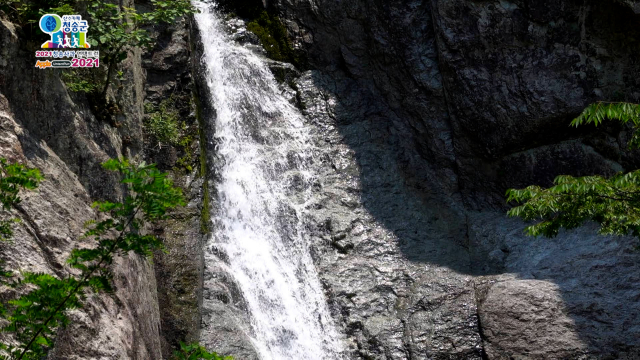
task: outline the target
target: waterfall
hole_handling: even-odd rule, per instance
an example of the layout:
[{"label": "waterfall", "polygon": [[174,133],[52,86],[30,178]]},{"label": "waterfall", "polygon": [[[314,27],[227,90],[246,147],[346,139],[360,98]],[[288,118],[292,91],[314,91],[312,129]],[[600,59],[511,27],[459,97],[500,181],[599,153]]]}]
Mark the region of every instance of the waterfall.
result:
[{"label": "waterfall", "polygon": [[212,104],[216,111],[215,121],[216,165],[217,178],[215,199],[218,205],[212,219],[214,223],[214,230],[206,251],[206,258],[213,262],[219,251],[223,252],[228,272],[239,286],[245,301],[251,323],[250,337],[262,360],[340,359],[339,337],[334,327],[316,271],[308,251],[308,241],[302,219],[314,179],[312,167],[310,129],[298,111],[285,99],[264,59],[250,50],[234,42],[225,31],[223,22],[215,7],[196,2],[202,13],[195,15],[204,48],[203,61]]}]

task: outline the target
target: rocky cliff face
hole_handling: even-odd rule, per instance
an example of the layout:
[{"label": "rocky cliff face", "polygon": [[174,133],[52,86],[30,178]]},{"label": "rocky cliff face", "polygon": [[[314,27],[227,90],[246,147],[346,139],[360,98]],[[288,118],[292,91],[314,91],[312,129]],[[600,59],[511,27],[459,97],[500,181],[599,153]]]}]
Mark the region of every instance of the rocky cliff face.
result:
[{"label": "rocky cliff face", "polygon": [[[64,277],[69,269],[65,262],[72,248],[89,244],[81,238],[84,222],[97,216],[90,204],[97,199],[115,199],[123,194],[117,178],[101,169],[100,163],[110,158],[124,156],[140,161],[157,162],[163,170],[172,170],[186,149],[192,156],[182,164],[190,169],[175,171],[174,178],[191,200],[189,206],[174,214],[174,218],[152,230],[166,240],[167,254],[157,254],[153,262],[136,256],[118,258],[113,266],[115,294],[91,296],[83,309],[73,311],[71,325],[59,333],[51,359],[160,359],[169,357],[179,340],[197,340],[200,319],[198,306],[202,280],[200,208],[202,180],[190,172],[191,167],[198,169],[198,141],[191,78],[188,19],[149,29],[157,40],[156,48],[145,52],[132,48],[122,66],[123,72],[108,95],[118,107],[111,122],[96,118],[86,97],[67,90],[57,70],[35,68],[34,52],[37,46],[26,38],[20,29],[3,17],[0,22],[0,156],[41,169],[46,179],[36,192],[26,194],[16,214],[22,221],[17,227],[13,242],[1,243],[0,254],[8,269],[45,272]],[[195,135],[186,148],[181,150],[159,145],[143,133],[144,101],[156,104],[171,97],[184,122]],[[139,6],[145,7],[145,2],[135,2]],[[133,1],[123,4],[133,6]]]},{"label": "rocky cliff face", "polygon": [[606,174],[638,167],[637,154],[626,152],[626,130],[613,125],[602,129],[571,129],[567,125],[586,105],[596,100],[638,100],[638,65],[633,56],[639,49],[637,3],[626,1],[387,1],[330,1],[276,0],[269,2],[269,10],[283,18],[298,48],[306,50],[312,69],[294,81],[300,108],[317,129],[324,175],[310,223],[315,225],[315,259],[336,316],[341,321],[352,358],[375,359],[473,358],[631,358],[640,353],[637,328],[640,269],[635,239],[595,237],[592,227],[566,233],[555,239],[532,239],[521,235],[525,223],[505,218],[504,190],[534,183],[546,185],[558,174]]},{"label": "rocky cliff face", "polygon": [[[280,63],[272,66],[287,73],[288,92],[315,129],[313,140],[319,182],[308,214],[313,255],[335,318],[345,336],[346,354],[353,359],[635,358],[640,352],[640,254],[634,250],[635,239],[594,236],[592,227],[563,234],[554,240],[523,237],[521,221],[504,218],[503,190],[535,182],[545,185],[557,174],[609,173],[639,167],[637,154],[625,152],[627,130],[614,126],[597,129],[570,129],[567,124],[587,104],[598,99],[639,101],[638,66],[640,5],[634,1],[453,1],[437,0],[377,1],[273,0],[264,5],[283,19],[297,48],[307,52],[312,70],[299,73]],[[83,222],[92,217],[91,198],[119,196],[121,188],[98,167],[100,162],[119,155],[137,156],[158,162],[166,169],[173,167],[179,155],[176,150],[147,143],[142,130],[143,99],[156,103],[174,94],[183,100],[179,113],[195,122],[193,108],[184,101],[193,89],[188,60],[199,60],[190,51],[186,22],[158,30],[158,46],[151,53],[130,52],[124,82],[113,94],[122,110],[116,127],[94,118],[85,99],[69,93],[54,72],[32,68],[33,52],[26,49],[16,28],[3,19],[0,30],[0,155],[41,168],[47,178],[38,192],[28,194],[16,215],[22,219],[14,242],[0,244],[2,257],[9,267],[64,275],[67,252],[77,245]],[[204,186],[195,176],[180,176],[179,181],[191,194],[192,204],[157,232],[168,238],[169,255],[159,254],[154,265],[135,257],[119,260],[115,266],[116,294],[92,298],[85,309],[73,313],[74,327],[61,333],[52,358],[162,359],[181,337],[198,338],[200,286],[206,280],[207,313],[220,320],[202,325],[215,330],[207,341],[223,352],[255,359],[255,351],[238,323],[249,322],[242,313],[242,297],[231,281],[212,274],[203,280],[199,213]],[[245,36],[238,40],[256,42],[255,37]]]},{"label": "rocky cliff face", "polygon": [[[115,178],[102,171],[99,164],[111,157],[133,154],[132,149],[124,146],[119,131],[93,117],[86,102],[80,101],[68,92],[56,74],[33,67],[34,53],[25,45],[13,24],[3,20],[0,26],[3,47],[0,71],[3,129],[2,156],[41,169],[46,179],[37,192],[28,194],[18,210],[22,221],[12,242],[3,244],[2,257],[9,269],[46,272],[64,276],[68,270],[64,262],[72,249],[83,244],[81,238],[84,222],[95,217],[95,212],[90,208],[91,198],[116,197],[121,193]],[[97,296],[91,299],[83,310],[73,312],[74,323],[59,336],[53,358],[81,359],[86,358],[160,358],[159,324],[160,320],[153,269],[149,262],[136,256],[117,260],[114,268],[115,294]],[[141,116],[140,87],[131,86],[129,100],[121,104],[128,111],[124,130],[134,139],[141,140]],[[141,69],[133,53],[128,73],[135,84]]]}]

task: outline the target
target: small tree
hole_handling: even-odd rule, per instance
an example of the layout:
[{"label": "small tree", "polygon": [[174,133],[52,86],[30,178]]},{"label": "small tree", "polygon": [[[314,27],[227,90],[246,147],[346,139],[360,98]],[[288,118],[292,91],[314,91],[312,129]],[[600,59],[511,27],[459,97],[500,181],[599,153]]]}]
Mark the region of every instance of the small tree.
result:
[{"label": "small tree", "polygon": [[151,0],[152,10],[145,13],[140,13],[134,8],[123,7],[112,3],[107,0],[95,0],[88,2],[87,10],[91,23],[89,40],[92,45],[99,48],[103,57],[102,63],[107,65],[107,74],[101,90],[101,97],[105,98],[115,70],[118,64],[127,58],[127,50],[134,47],[147,48],[153,45],[154,41],[143,27],[159,23],[170,23],[183,16],[194,14],[196,10],[191,4],[189,0]]},{"label": "small tree", "polygon": [[[122,177],[122,183],[128,187],[128,194],[122,202],[99,201],[92,205],[104,215],[104,220],[88,222],[84,238],[96,240],[93,248],[73,249],[67,263],[76,271],[65,278],[60,279],[49,274],[24,272],[20,278],[9,284],[22,295],[0,304],[0,315],[7,324],[0,330],[13,335],[18,344],[0,344],[0,348],[9,355],[0,355],[0,359],[42,359],[53,346],[57,329],[69,325],[67,310],[81,307],[88,292],[112,291],[111,284],[112,273],[110,266],[117,255],[124,256],[130,252],[147,257],[155,250],[162,248],[161,240],[152,235],[142,233],[146,223],[165,219],[169,210],[185,204],[181,189],[174,186],[166,173],[160,173],[154,165],[135,165],[125,160],[109,160],[102,165],[106,170],[119,172]],[[0,200],[6,208],[19,203],[18,189],[33,189],[42,178],[37,171],[18,165],[9,165],[3,159],[0,183]],[[11,236],[10,232],[4,231],[4,236]]]},{"label": "small tree", "polygon": [[[520,217],[525,220],[539,222],[526,228],[528,234],[534,236],[543,235],[549,237],[557,236],[560,228],[575,229],[590,220],[600,224],[599,234],[633,235],[640,238],[640,169],[626,173],[620,173],[611,177],[597,176],[576,177],[568,176],[558,176],[551,188],[543,188],[539,186],[530,186],[521,190],[511,189],[507,191],[507,202],[516,202],[522,204],[509,210],[508,215],[514,217]],[[640,149],[640,105],[625,103],[600,103],[591,104],[571,125],[576,126],[592,123],[597,126],[607,119],[620,121],[624,124],[633,124],[634,131],[629,142],[629,149]]]},{"label": "small tree", "polygon": [[[10,163],[4,158],[0,158],[0,203],[2,206],[2,211],[3,215],[8,216],[11,209],[22,201],[19,195],[19,190],[31,190],[35,189],[43,178],[38,169],[32,169],[18,163]],[[14,218],[0,220],[0,240],[3,241],[9,240],[13,235],[13,233],[11,225],[18,220]]]}]

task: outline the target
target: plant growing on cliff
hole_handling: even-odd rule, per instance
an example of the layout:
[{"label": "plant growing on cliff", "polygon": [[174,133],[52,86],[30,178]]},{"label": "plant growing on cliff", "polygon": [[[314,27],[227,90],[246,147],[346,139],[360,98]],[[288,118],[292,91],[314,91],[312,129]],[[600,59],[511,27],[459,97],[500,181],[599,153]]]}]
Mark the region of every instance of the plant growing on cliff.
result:
[{"label": "plant growing on cliff", "polygon": [[147,48],[153,45],[154,41],[143,27],[160,23],[170,23],[179,17],[196,13],[195,9],[188,0],[151,0],[152,10],[144,13],[138,12],[136,9],[113,4],[106,0],[90,1],[86,11],[92,21],[89,42],[100,49],[103,63],[107,65],[107,73],[101,95],[105,96],[112,79],[116,66],[127,57],[127,51],[129,47],[136,47]]},{"label": "plant growing on cliff", "polygon": [[[576,177],[568,176],[558,176],[551,188],[543,188],[539,186],[530,186],[521,190],[511,189],[507,191],[507,201],[522,203],[508,211],[508,216],[519,217],[525,220],[539,222],[526,228],[528,234],[534,236],[543,235],[549,237],[556,236],[561,228],[572,229],[580,226],[589,220],[600,224],[600,233],[622,235],[631,234],[640,238],[640,169],[625,173],[620,173],[611,177],[597,176]],[[640,149],[640,105],[625,103],[595,103],[586,108],[582,114],[571,123],[574,126],[591,123],[597,126],[606,120],[618,120],[624,124],[631,123],[635,129],[628,144],[630,149]]]},{"label": "plant growing on cliff", "polygon": [[261,42],[269,57],[275,60],[284,61],[292,57],[292,50],[288,40],[286,29],[279,19],[271,16],[266,11],[262,11],[259,17],[247,24],[247,29],[257,35]]},{"label": "plant growing on cliff", "polygon": [[[160,173],[154,165],[135,165],[126,160],[109,160],[102,165],[106,170],[119,172],[122,177],[121,183],[128,187],[128,194],[122,202],[99,201],[92,204],[102,215],[101,220],[88,222],[84,237],[94,239],[96,243],[94,247],[74,249],[67,261],[74,273],[62,278],[43,273],[23,272],[20,278],[7,284],[19,294],[17,298],[0,301],[0,316],[3,320],[2,332],[12,334],[16,343],[0,344],[0,349],[6,353],[0,355],[0,359],[42,359],[53,346],[57,329],[70,323],[66,314],[67,310],[81,307],[88,292],[112,291],[110,266],[117,255],[125,255],[130,252],[143,256],[150,256],[154,251],[162,248],[161,242],[155,236],[141,233],[146,224],[167,218],[167,212],[174,208],[186,204],[181,189],[173,186],[166,173]],[[19,164],[8,163],[5,159],[0,159],[0,202],[5,210],[20,203],[19,190],[35,189],[43,178],[37,169],[31,169]],[[198,344],[183,346],[183,359],[228,359],[207,351]],[[2,229],[2,236],[6,238],[13,234],[8,223],[8,229]]]},{"label": "plant growing on cliff", "polygon": [[0,221],[0,240],[3,241],[9,240],[13,235],[12,226],[18,219],[12,218],[8,214],[10,210],[21,202],[19,195],[20,190],[31,190],[35,189],[43,178],[39,170],[30,168],[18,163],[10,163],[4,158],[0,158],[0,203],[2,206],[2,213],[3,217]]},{"label": "plant growing on cliff", "polygon": [[293,49],[286,28],[280,19],[276,15],[271,15],[266,11],[261,11],[247,25],[247,29],[255,34],[259,39],[269,58],[279,61],[289,62],[299,68],[306,68],[305,59]]},{"label": "plant growing on cliff", "polygon": [[22,26],[36,24],[41,16],[47,13],[54,13],[61,15],[77,13],[79,9],[86,12],[90,23],[89,42],[93,47],[97,47],[101,54],[101,64],[107,69],[101,86],[88,84],[86,80],[77,84],[71,78],[66,81],[72,91],[85,92],[94,92],[99,88],[104,98],[111,82],[117,65],[127,58],[127,49],[136,47],[147,48],[153,45],[154,41],[145,27],[160,23],[173,23],[177,18],[195,13],[196,9],[192,6],[189,0],[150,0],[151,10],[147,12],[140,12],[134,8],[116,4],[109,0],[94,0],[90,1],[78,0],[0,0],[0,9],[10,16],[13,21]]},{"label": "plant growing on cliff", "polygon": [[76,1],[74,0],[33,0],[29,1],[21,0],[0,0],[0,10],[8,14],[11,20],[22,26],[28,25],[32,27],[36,24],[41,16],[47,13],[54,13],[60,15],[71,15],[74,11],[72,4]]},{"label": "plant growing on cliff", "polygon": [[115,203],[107,201],[95,202],[93,206],[106,216],[104,220],[90,222],[84,236],[96,240],[96,246],[92,248],[73,249],[67,263],[77,271],[65,278],[58,278],[49,274],[24,272],[19,280],[15,281],[12,285],[22,295],[1,305],[0,315],[7,321],[1,331],[13,334],[20,345],[0,344],[0,348],[10,354],[9,358],[22,359],[41,359],[53,345],[57,329],[70,323],[65,311],[80,307],[88,291],[111,291],[111,266],[115,255],[124,255],[131,252],[144,256],[152,255],[153,250],[161,248],[161,241],[154,236],[141,234],[141,230],[145,224],[166,218],[167,211],[184,203],[181,189],[174,187],[167,174],[161,173],[152,165],[134,165],[125,160],[109,160],[102,165],[106,170],[119,172],[122,176],[122,183],[128,186],[130,192],[123,202]]},{"label": "plant growing on cliff", "polygon": [[197,343],[187,344],[181,342],[181,346],[180,350],[174,353],[174,359],[179,360],[198,360],[202,359],[209,360],[234,360],[228,356],[224,357],[212,352],[207,351],[204,347]]},{"label": "plant growing on cliff", "polygon": [[146,128],[150,134],[154,136],[159,143],[163,143],[171,145],[177,145],[180,139],[180,126],[178,121],[179,113],[173,104],[174,100],[170,98],[164,100],[156,107],[149,103],[150,104],[145,105],[145,111],[148,116],[145,122]]},{"label": "plant growing on cliff", "polygon": [[[144,256],[151,255],[153,251],[162,247],[160,240],[152,235],[140,234],[144,224],[166,218],[168,210],[185,204],[181,189],[175,187],[165,173],[160,173],[154,165],[134,165],[125,160],[109,160],[102,165],[106,170],[119,172],[122,176],[122,183],[129,187],[129,195],[121,202],[102,201],[94,203],[94,207],[106,216],[105,220],[90,222],[84,236],[95,240],[97,244],[92,248],[73,249],[68,261],[69,265],[78,272],[61,279],[45,273],[23,273],[20,279],[11,284],[22,295],[1,305],[0,314],[7,321],[1,331],[13,334],[20,345],[0,344],[0,348],[10,354],[0,358],[41,359],[53,345],[57,328],[69,324],[66,310],[80,307],[88,291],[111,291],[111,265],[115,256],[131,252]],[[34,188],[40,178],[37,171],[14,165],[8,165],[6,173],[14,176],[3,176],[1,191],[3,205],[15,205],[19,199],[16,192],[20,188]]]}]

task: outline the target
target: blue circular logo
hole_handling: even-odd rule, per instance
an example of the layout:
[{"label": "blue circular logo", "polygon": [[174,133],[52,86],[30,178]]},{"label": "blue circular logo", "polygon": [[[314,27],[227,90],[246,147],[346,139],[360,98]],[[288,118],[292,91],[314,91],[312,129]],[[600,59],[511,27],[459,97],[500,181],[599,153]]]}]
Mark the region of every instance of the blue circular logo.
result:
[{"label": "blue circular logo", "polygon": [[56,29],[57,25],[56,19],[52,16],[46,16],[43,22],[44,28],[45,30],[46,28],[47,32],[52,32]]}]

